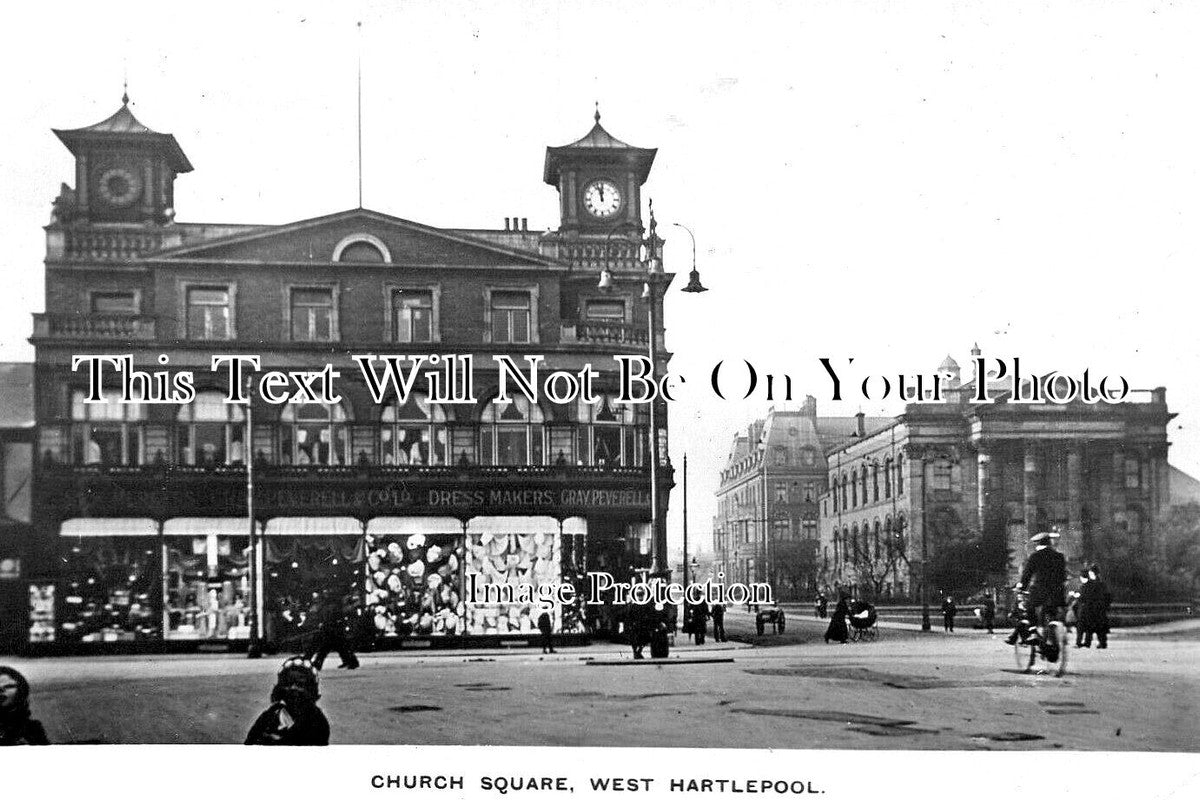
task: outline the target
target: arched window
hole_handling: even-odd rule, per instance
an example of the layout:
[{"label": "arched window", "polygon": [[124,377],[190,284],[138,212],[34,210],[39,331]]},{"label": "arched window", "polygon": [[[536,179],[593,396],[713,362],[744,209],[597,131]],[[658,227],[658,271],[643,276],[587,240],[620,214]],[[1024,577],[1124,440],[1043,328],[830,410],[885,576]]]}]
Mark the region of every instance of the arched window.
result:
[{"label": "arched window", "polygon": [[424,393],[411,392],[403,404],[394,402],[382,410],[380,432],[380,452],[383,465],[437,466],[446,464],[448,434],[445,413],[439,404],[431,404]]},{"label": "arched window", "polygon": [[872,463],[872,485],[873,489],[872,494],[873,502],[879,502],[879,466],[878,462]]},{"label": "arched window", "polygon": [[[602,466],[639,466],[645,463],[646,440],[648,429],[648,408],[643,404],[636,405],[615,403],[610,395],[601,395],[597,403],[587,403],[580,401],[577,405],[577,446],[578,458],[581,463]],[[560,454],[556,451],[552,456],[558,464]]]},{"label": "arched window", "polygon": [[867,465],[863,464],[861,471],[861,493],[863,506],[868,503],[868,472]]},{"label": "arched window", "polygon": [[892,495],[892,481],[893,461],[890,455],[885,461],[884,480],[885,478],[884,493],[885,499],[890,499]]},{"label": "arched window", "polygon": [[902,495],[904,492],[903,455],[897,455],[896,462],[896,489],[897,495]]},{"label": "arched window", "polygon": [[178,463],[202,466],[241,464],[245,463],[245,414],[243,406],[225,402],[224,394],[213,391],[199,392],[193,402],[181,406],[176,418],[176,459]]},{"label": "arched window", "polygon": [[481,420],[480,437],[481,463],[487,465],[541,465],[545,462],[544,429],[544,416],[542,410],[521,395],[504,404],[490,403],[485,407]]},{"label": "arched window", "polygon": [[883,527],[886,552],[886,556],[888,560],[892,559],[895,553],[895,545],[893,539],[892,520],[890,516],[885,518]]},{"label": "arched window", "polygon": [[357,233],[344,238],[334,248],[332,260],[338,262],[379,263],[391,263],[391,254],[386,244],[377,237],[364,233]]},{"label": "arched window", "polygon": [[348,416],[342,404],[329,405],[317,403],[287,405],[281,415],[281,435],[280,440],[283,463],[299,465],[346,465],[350,463],[349,450]]},{"label": "arched window", "polygon": [[873,526],[873,532],[874,556],[876,560],[882,559],[883,555],[881,548],[881,524],[879,520],[875,518]]},{"label": "arched window", "polygon": [[78,391],[73,394],[71,409],[74,459],[76,463],[115,466],[125,465],[132,466],[140,465],[144,462],[143,429],[142,423],[146,420],[146,406],[141,403],[120,403],[112,392],[107,394],[107,403],[84,403],[85,393]]},{"label": "arched window", "polygon": [[850,479],[851,487],[851,507],[858,507],[858,474],[856,469],[851,471]]},{"label": "arched window", "polygon": [[834,512],[837,514],[840,508],[839,485],[835,475],[831,480],[831,489],[833,497],[833,504]]},{"label": "arched window", "polygon": [[851,546],[853,554],[853,560],[856,562],[860,560],[860,555],[859,530],[857,524],[854,524],[851,530]]},{"label": "arched window", "polygon": [[843,471],[841,478],[841,489],[842,509],[849,509],[848,498],[848,489],[847,485],[848,479],[846,473]]}]

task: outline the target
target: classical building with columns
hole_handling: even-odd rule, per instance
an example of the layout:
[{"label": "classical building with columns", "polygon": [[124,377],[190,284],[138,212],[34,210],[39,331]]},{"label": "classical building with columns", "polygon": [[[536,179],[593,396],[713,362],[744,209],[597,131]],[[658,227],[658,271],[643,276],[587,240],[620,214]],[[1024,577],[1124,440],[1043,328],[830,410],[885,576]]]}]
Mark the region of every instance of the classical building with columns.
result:
[{"label": "classical building with columns", "polygon": [[826,490],[820,499],[822,581],[829,587],[852,586],[879,596],[917,597],[924,565],[932,563],[941,547],[992,532],[1007,547],[1007,568],[992,575],[990,581],[1013,584],[1024,560],[1029,536],[1038,531],[1056,529],[1071,569],[1095,562],[1104,566],[1112,537],[1153,545],[1157,518],[1170,504],[1167,425],[1174,415],[1168,411],[1165,388],[1134,392],[1122,403],[1021,404],[1000,392],[992,404],[971,403],[975,385],[961,382],[958,365],[949,356],[939,369],[951,375],[944,403],[911,404],[893,422],[829,451]]}]

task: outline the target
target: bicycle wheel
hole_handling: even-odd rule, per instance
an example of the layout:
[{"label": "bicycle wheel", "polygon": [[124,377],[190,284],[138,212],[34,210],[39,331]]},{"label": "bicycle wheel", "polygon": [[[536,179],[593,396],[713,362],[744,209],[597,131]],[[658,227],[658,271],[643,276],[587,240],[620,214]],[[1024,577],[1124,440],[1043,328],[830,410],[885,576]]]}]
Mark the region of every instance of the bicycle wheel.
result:
[{"label": "bicycle wheel", "polygon": [[1056,676],[1060,677],[1064,675],[1066,670],[1069,648],[1069,634],[1064,623],[1055,621],[1048,624],[1048,636],[1059,645],[1059,653]]}]

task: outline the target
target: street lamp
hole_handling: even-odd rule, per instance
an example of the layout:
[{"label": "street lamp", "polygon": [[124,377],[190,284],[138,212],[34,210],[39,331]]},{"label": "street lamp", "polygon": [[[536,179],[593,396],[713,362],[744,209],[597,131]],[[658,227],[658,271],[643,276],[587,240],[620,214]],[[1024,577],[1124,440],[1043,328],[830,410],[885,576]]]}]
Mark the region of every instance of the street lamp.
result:
[{"label": "street lamp", "polygon": [[[649,233],[642,243],[645,257],[640,260],[645,272],[643,299],[648,300],[648,353],[650,364],[649,378],[657,388],[657,346],[659,286],[665,288],[671,278],[664,273],[661,260],[661,240],[657,235],[657,224],[653,209],[653,200],[649,202]],[[663,572],[666,556],[665,528],[661,525],[659,498],[658,472],[660,457],[660,444],[657,423],[657,397],[649,402],[650,464],[650,488],[652,551],[650,575],[655,576]],[[683,291],[691,293],[707,291],[700,283],[695,264],[695,238],[684,225],[677,225],[689,231],[693,242],[693,267],[689,284]],[[598,287],[603,291],[613,288],[613,276],[606,264],[600,275]],[[618,231],[614,228],[606,238],[606,251],[608,240]]]}]

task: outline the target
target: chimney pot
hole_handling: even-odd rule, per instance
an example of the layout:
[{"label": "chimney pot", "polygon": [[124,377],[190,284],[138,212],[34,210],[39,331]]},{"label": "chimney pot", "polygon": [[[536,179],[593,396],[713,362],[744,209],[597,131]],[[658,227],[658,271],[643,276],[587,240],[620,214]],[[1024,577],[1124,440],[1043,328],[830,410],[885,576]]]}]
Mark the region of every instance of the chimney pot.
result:
[{"label": "chimney pot", "polygon": [[521,227],[522,231],[528,231],[528,222],[527,218],[521,217]]}]

